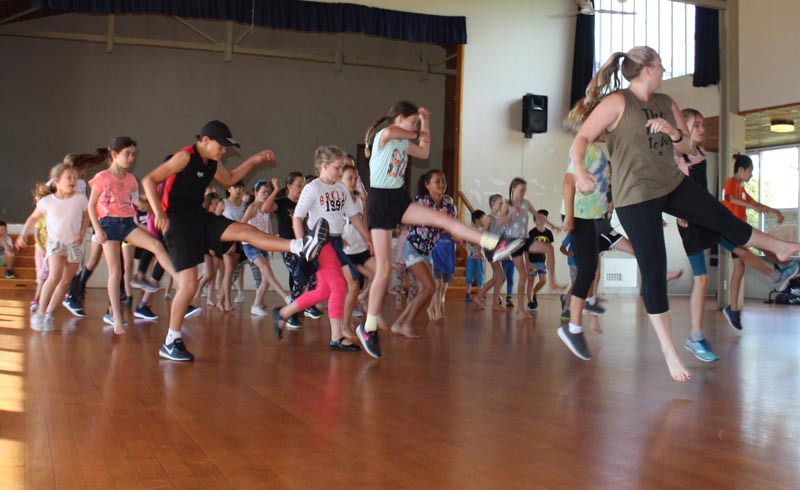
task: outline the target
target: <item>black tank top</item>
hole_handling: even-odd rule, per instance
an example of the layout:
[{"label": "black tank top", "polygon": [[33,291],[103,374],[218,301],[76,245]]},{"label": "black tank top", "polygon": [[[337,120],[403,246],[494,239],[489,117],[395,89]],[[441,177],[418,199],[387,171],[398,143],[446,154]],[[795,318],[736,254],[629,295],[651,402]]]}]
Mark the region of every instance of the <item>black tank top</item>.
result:
[{"label": "black tank top", "polygon": [[209,160],[205,164],[194,145],[179,150],[189,154],[190,158],[188,164],[179,172],[169,177],[164,184],[164,191],[162,197],[162,206],[169,215],[182,214],[201,214],[205,211],[202,206],[205,190],[213,179],[217,168],[217,161]]}]

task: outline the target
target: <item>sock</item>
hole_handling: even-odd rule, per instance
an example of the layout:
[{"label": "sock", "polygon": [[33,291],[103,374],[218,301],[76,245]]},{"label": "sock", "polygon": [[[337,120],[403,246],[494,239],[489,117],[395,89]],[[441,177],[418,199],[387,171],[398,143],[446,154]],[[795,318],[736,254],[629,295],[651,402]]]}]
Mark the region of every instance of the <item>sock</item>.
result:
[{"label": "sock", "polygon": [[183,336],[182,335],[181,331],[176,331],[169,329],[166,337],[165,344],[168,345],[172,343],[177,339],[181,338]]},{"label": "sock", "polygon": [[780,269],[775,269],[771,272],[770,277],[770,279],[772,283],[776,283],[780,281],[782,277],[782,273]]},{"label": "sock", "polygon": [[378,316],[376,315],[367,314],[367,316],[364,327],[365,331],[370,332],[376,331],[378,326]]},{"label": "sock", "polygon": [[499,241],[499,236],[485,231],[481,237],[479,245],[482,247],[490,250],[495,248]]},{"label": "sock", "polygon": [[141,308],[142,307],[147,306],[147,303],[143,301],[140,301],[137,306],[137,308]]},{"label": "sock", "polygon": [[586,303],[590,305],[594,305],[596,303],[596,299],[595,297],[591,297],[586,299]]},{"label": "sock", "polygon": [[690,335],[690,340],[693,342],[698,342],[704,339],[704,338],[703,334],[701,330],[691,330]]},{"label": "sock", "polygon": [[582,332],[582,328],[580,325],[576,325],[571,322],[569,324],[569,332],[572,334],[577,334]]},{"label": "sock", "polygon": [[290,249],[292,253],[296,255],[300,255],[303,248],[304,240],[301,238],[298,238],[290,240]]}]

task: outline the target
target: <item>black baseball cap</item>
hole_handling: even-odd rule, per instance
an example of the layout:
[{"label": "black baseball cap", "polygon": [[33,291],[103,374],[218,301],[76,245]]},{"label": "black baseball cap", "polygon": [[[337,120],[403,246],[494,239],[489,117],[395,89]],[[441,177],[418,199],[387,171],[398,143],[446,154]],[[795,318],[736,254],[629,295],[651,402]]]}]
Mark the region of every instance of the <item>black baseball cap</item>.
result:
[{"label": "black baseball cap", "polygon": [[203,126],[200,133],[197,137],[198,139],[206,136],[214,140],[224,147],[228,147],[235,146],[239,149],[240,145],[232,136],[232,134],[228,126],[224,123],[218,120],[212,120]]}]

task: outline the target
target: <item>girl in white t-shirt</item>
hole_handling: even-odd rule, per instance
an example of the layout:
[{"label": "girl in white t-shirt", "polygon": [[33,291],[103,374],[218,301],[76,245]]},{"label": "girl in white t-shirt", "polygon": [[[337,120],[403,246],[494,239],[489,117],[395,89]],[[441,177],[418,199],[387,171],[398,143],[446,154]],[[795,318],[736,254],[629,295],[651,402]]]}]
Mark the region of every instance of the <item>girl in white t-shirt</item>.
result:
[{"label": "girl in white t-shirt", "polygon": [[82,249],[83,238],[89,221],[87,212],[88,202],[85,195],[76,192],[77,173],[72,166],[59,163],[50,171],[51,185],[39,194],[43,196],[38,202],[34,211],[27,220],[16,242],[16,247],[19,251],[27,246],[27,235],[41,216],[45,216],[48,236],[46,247],[46,259],[50,273],[42,289],[40,300],[41,307],[31,317],[31,327],[38,331],[51,331],[55,330],[53,313],[63,298],[70,281],[81,262],[83,254]]},{"label": "girl in white t-shirt", "polygon": [[[352,340],[357,340],[352,330],[352,320],[354,309],[359,297],[365,279],[373,277],[375,270],[375,260],[368,248],[366,242],[349,218],[345,218],[345,223],[342,237],[344,241],[344,252],[355,266],[358,274],[354,275],[349,266],[343,266],[342,270],[347,283],[347,294],[344,309],[344,324],[343,331],[344,335]],[[360,179],[357,168],[354,166],[352,157],[347,155],[341,181],[350,191],[351,199],[363,221],[366,222],[366,211],[364,205],[364,199],[368,196]]]},{"label": "girl in white t-shirt", "polygon": [[[319,220],[327,220],[329,229],[328,242],[322,248],[318,257],[317,288],[306,292],[288,305],[273,310],[274,326],[279,339],[282,335],[282,327],[285,319],[296,313],[327,299],[331,330],[330,349],[336,351],[357,351],[361,349],[344,335],[343,328],[344,303],[346,295],[346,284],[342,271],[342,265],[353,266],[343,249],[343,241],[341,237],[344,230],[345,217],[349,218],[354,226],[365,240],[367,247],[371,250],[371,238],[364,222],[359,214],[345,185],[339,182],[342,176],[345,154],[340,148],[333,146],[318,147],[315,156],[315,168],[319,177],[304,187],[294,211],[293,220],[293,227],[296,238],[300,238],[305,234],[304,219],[308,216],[307,225],[309,229],[313,229]],[[303,273],[303,268],[301,263],[296,272]]]},{"label": "girl in white t-shirt", "polygon": [[[243,251],[249,261],[257,267],[261,274],[262,280],[256,292],[255,299],[250,311],[252,315],[261,316],[269,316],[264,306],[263,299],[267,290],[270,286],[282,299],[286,298],[287,294],[278,281],[271,268],[270,261],[271,256],[270,252],[265,252],[246,242],[242,242]],[[271,183],[264,180],[257,181],[254,187],[254,202],[249,205],[240,221],[251,225],[267,234],[272,234],[270,219],[270,213],[265,211],[269,196],[275,197],[280,190],[278,179],[273,177]]]}]

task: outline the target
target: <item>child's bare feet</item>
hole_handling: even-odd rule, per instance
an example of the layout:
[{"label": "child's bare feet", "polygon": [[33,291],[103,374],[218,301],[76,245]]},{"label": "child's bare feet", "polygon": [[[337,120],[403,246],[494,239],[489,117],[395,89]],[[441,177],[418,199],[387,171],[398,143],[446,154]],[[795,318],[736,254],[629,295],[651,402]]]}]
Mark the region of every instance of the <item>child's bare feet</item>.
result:
[{"label": "child's bare feet", "polygon": [[670,374],[675,381],[682,382],[688,381],[692,379],[692,375],[691,374],[681,361],[676,352],[664,353],[665,358]]},{"label": "child's bare feet", "polygon": [[223,304],[222,307],[222,311],[226,313],[234,310],[236,308],[231,304]]},{"label": "child's bare feet", "polygon": [[800,243],[790,242],[784,242],[782,241],[780,245],[774,252],[780,262],[784,263],[789,261],[792,256],[800,254]]},{"label": "child's bare feet", "polygon": [[684,271],[682,270],[684,269],[678,269],[680,270],[669,272],[667,275],[667,282],[674,280],[682,276]]},{"label": "child's bare feet", "polygon": [[534,315],[533,315],[526,310],[528,309],[522,308],[518,308],[516,312],[516,314],[517,318],[522,319],[526,319],[533,318]]},{"label": "child's bare feet", "polygon": [[391,332],[394,334],[401,335],[407,338],[412,339],[417,339],[421,337],[412,329],[411,325],[393,325],[391,328]]},{"label": "child's bare feet", "polygon": [[554,282],[551,282],[550,284],[550,288],[553,290],[559,291],[564,289],[568,286],[567,285]]},{"label": "child's bare feet", "polygon": [[342,325],[342,329],[341,332],[342,336],[352,342],[357,340],[357,337],[355,333],[350,325]]},{"label": "child's bare feet", "polygon": [[113,330],[116,335],[122,335],[126,333],[124,328],[121,324],[117,324],[115,323],[114,327],[113,325]]},{"label": "child's bare feet", "polygon": [[501,304],[496,304],[492,307],[492,311],[499,312],[506,312],[507,310],[507,308]]}]

